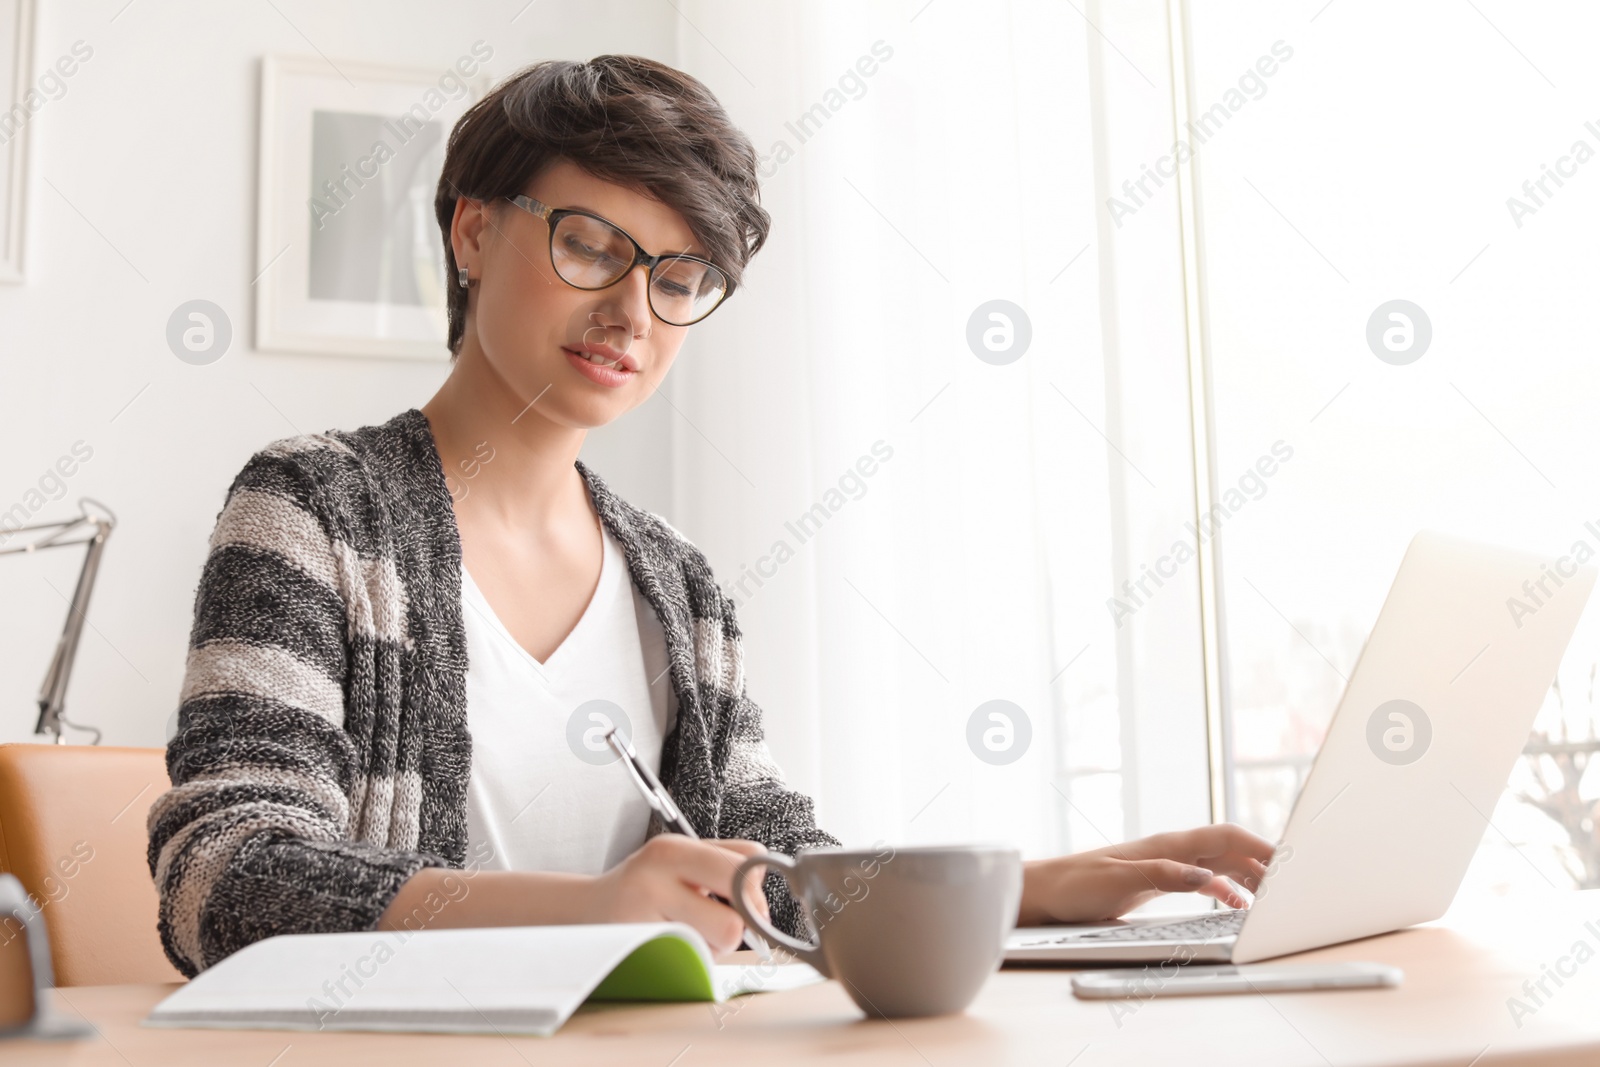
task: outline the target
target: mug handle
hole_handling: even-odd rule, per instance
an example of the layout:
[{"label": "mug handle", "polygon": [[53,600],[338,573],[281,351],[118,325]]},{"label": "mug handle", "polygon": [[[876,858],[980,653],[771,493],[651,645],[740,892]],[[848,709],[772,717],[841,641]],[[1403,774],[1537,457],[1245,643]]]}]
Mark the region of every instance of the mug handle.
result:
[{"label": "mug handle", "polygon": [[744,896],[744,886],[748,873],[757,867],[774,867],[780,869],[793,892],[794,887],[787,874],[796,868],[792,857],[779,853],[768,852],[745,860],[737,868],[732,879],[732,904],[745,923],[762,937],[783,947],[801,958],[826,977],[832,977],[827,965],[826,959],[818,944],[799,940],[777,930],[748,908]]}]

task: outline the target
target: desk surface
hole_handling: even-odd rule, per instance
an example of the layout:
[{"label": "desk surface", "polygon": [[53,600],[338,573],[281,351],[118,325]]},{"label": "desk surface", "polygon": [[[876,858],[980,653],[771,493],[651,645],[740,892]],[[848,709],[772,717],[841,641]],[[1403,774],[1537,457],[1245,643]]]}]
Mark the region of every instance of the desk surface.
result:
[{"label": "desk surface", "polygon": [[[1071,995],[1069,969],[1006,968],[995,974],[966,1014],[933,1019],[867,1021],[835,983],[740,998],[716,1009],[706,1004],[585,1006],[552,1038],[154,1029],[138,1023],[174,985],[74,987],[51,992],[58,1012],[88,1019],[98,1036],[70,1042],[0,1041],[0,1062],[130,1067],[230,1063],[278,1067],[379,1061],[394,1067],[416,1064],[616,1064],[676,1067],[728,1064],[746,1067],[824,1059],[831,1064],[997,1065],[1016,1063],[1092,1066],[1170,1062],[1262,1065],[1451,1064],[1460,1067],[1513,1063],[1552,1065],[1600,1064],[1600,892],[1548,894],[1509,901],[1460,901],[1443,920],[1391,934],[1283,959],[1371,960],[1403,967],[1406,979],[1400,989],[1173,998],[1114,1002],[1077,1000]],[[1543,977],[1548,995],[1522,987]],[[1518,998],[1529,1010],[1515,1017],[1511,998]]]}]

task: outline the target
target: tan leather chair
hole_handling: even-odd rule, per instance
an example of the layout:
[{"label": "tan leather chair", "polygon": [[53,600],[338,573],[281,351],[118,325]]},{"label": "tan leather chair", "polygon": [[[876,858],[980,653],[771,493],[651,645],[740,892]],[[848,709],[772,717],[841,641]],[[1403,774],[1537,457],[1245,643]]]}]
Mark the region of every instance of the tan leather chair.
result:
[{"label": "tan leather chair", "polygon": [[157,930],[158,900],[148,866],[146,816],[154,800],[170,788],[163,748],[0,743],[0,871],[14,874],[43,910],[57,986],[180,982],[185,980],[164,955]]}]

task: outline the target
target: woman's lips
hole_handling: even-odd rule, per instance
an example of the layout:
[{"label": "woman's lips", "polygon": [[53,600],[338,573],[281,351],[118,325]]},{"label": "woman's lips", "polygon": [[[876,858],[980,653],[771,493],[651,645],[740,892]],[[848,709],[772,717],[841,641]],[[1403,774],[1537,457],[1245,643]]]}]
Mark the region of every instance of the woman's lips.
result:
[{"label": "woman's lips", "polygon": [[595,363],[571,349],[562,348],[569,363],[581,374],[600,385],[610,388],[616,388],[627,382],[638,373],[621,365],[613,366]]}]

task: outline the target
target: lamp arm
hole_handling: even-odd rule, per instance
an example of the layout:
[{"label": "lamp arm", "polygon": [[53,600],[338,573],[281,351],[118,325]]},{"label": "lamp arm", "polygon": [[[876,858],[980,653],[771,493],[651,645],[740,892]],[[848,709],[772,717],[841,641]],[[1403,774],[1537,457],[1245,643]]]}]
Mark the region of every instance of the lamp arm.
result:
[{"label": "lamp arm", "polygon": [[[95,533],[89,544],[69,608],[66,622],[42,684],[38,699],[39,715],[34,734],[53,733],[57,744],[64,743],[63,724],[94,732],[93,744],[99,744],[103,733],[96,727],[74,724],[64,716],[65,695],[80,641],[88,606],[107,539],[115,525],[115,516],[102,504],[84,497],[79,503],[85,517],[80,520],[95,526]],[[85,503],[93,503],[106,513],[102,516],[91,515],[81,506]]]}]

